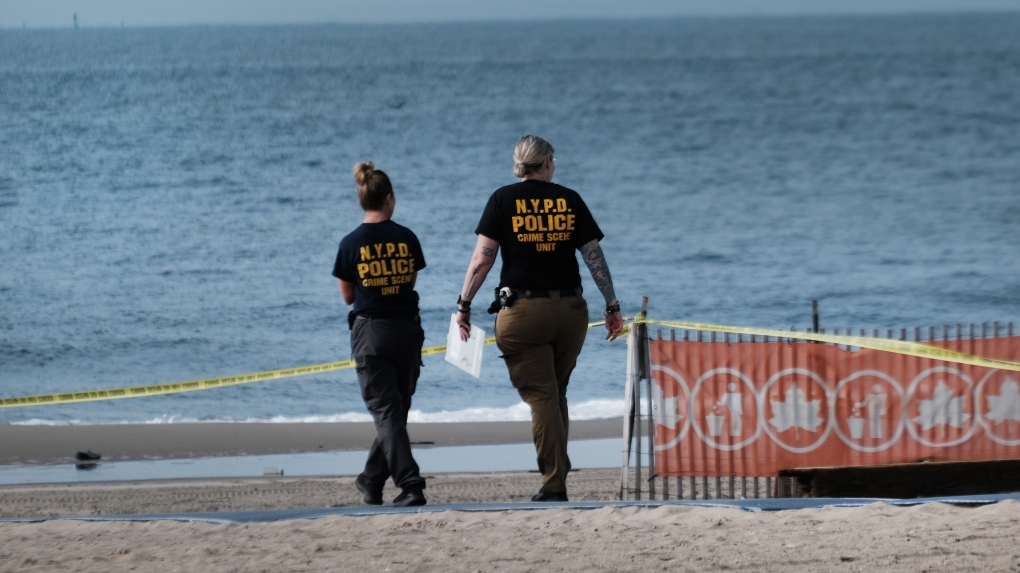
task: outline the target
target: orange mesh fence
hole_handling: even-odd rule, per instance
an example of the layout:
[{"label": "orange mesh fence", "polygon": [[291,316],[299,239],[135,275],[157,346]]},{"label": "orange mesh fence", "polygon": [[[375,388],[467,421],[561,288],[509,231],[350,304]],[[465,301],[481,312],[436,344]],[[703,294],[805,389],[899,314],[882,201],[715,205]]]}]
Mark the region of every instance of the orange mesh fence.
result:
[{"label": "orange mesh fence", "polygon": [[[1020,373],[872,350],[849,351],[840,347],[793,340],[770,342],[688,342],[652,340],[650,346],[653,380],[652,391],[656,472],[661,476],[774,476],[780,469],[872,465],[932,461],[975,461],[1020,458]],[[1015,361],[1020,357],[1020,336],[926,343],[973,355]]]}]

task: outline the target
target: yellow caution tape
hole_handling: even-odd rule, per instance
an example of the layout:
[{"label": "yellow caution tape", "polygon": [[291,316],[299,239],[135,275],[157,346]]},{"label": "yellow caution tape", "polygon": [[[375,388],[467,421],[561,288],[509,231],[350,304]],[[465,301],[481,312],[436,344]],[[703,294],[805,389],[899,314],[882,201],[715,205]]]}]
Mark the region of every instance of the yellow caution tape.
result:
[{"label": "yellow caution tape", "polygon": [[[341,361],[308,366],[216,378],[166,384],[41,395],[0,399],[0,408],[47,405],[76,402],[97,401],[171,394],[211,389],[260,382],[317,373],[322,373],[352,368],[356,365],[354,360]],[[426,356],[446,353],[446,344],[422,349],[421,355]],[[486,345],[495,344],[495,336],[484,339]],[[600,322],[589,324],[589,327],[600,325]]]},{"label": "yellow caution tape", "polygon": [[944,348],[913,342],[856,336],[831,335],[806,332],[805,333],[767,329],[728,326],[672,321],[651,320],[639,317],[635,322],[640,322],[690,330],[711,331],[807,340],[892,352],[907,355],[1004,370],[1020,371],[1020,363],[971,355]]},{"label": "yellow caution tape", "polygon": [[[20,397],[0,399],[0,408],[46,405],[75,402],[97,401],[171,394],[225,387],[353,368],[356,364],[354,359],[308,366],[176,383]],[[866,348],[984,367],[1015,371],[1020,371],[1020,363],[969,355],[943,348],[912,342],[854,336],[832,335],[672,321],[650,320],[642,316],[623,320],[690,330],[712,331],[808,340]],[[426,356],[446,353],[446,344],[422,349],[421,355]],[[495,337],[489,337],[483,342],[487,345],[495,344]],[[604,325],[604,321],[589,323],[588,328]],[[631,328],[628,324],[621,335],[626,335]]]},{"label": "yellow caution tape", "polygon": [[10,398],[0,400],[0,408],[56,404],[60,403],[79,402],[131,398],[179,393],[225,387],[316,373],[327,372],[355,367],[354,360],[341,361],[308,366],[185,382],[133,387]]}]

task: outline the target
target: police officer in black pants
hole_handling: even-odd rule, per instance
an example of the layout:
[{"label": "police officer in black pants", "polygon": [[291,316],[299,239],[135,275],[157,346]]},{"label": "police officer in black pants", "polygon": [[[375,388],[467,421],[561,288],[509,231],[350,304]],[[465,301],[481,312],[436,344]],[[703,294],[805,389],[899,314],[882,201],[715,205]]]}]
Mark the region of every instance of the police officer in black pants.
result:
[{"label": "police officer in black pants", "polygon": [[383,171],[374,169],[373,162],[363,162],[354,167],[360,205],[365,211],[364,223],[341,240],[332,274],[338,279],[343,300],[353,307],[348,318],[351,329],[351,346],[363,399],[374,420],[377,433],[363,472],[354,481],[366,504],[381,505],[384,483],[391,477],[401,492],[393,501],[393,506],[418,506],[426,504],[424,494],[425,482],[412,455],[406,424],[421,365],[421,351],[424,339],[418,313],[418,296],[414,289],[417,272],[426,266],[419,241],[413,232],[391,220],[395,205],[395,198],[390,180]]}]

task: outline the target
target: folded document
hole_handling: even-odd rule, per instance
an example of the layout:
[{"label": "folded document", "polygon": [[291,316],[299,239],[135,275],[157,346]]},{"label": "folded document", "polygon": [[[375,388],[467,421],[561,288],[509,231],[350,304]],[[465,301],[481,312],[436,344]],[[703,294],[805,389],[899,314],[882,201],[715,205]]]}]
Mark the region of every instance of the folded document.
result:
[{"label": "folded document", "polygon": [[457,314],[452,314],[448,333],[447,346],[445,360],[477,378],[480,377],[481,366],[485,335],[484,331],[474,325],[471,326],[469,339],[465,341],[461,340],[459,326],[457,322]]}]

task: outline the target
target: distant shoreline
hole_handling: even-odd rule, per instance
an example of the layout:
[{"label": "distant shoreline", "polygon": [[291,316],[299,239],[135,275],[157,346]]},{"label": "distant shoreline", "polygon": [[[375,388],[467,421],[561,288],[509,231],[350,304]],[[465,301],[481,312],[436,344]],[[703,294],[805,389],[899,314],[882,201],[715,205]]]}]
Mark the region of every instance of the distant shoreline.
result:
[{"label": "distant shoreline", "polygon": [[73,20],[48,21],[38,24],[29,24],[40,20],[29,18],[17,18],[0,25],[0,31],[62,31],[123,30],[182,30],[266,28],[327,28],[331,27],[352,28],[406,28],[418,26],[440,27],[501,25],[536,26],[563,24],[617,23],[675,21],[681,22],[728,21],[816,20],[839,18],[884,18],[888,19],[908,17],[947,18],[966,16],[978,17],[1016,14],[1017,9],[998,6],[966,6],[950,8],[918,8],[906,11],[885,11],[871,9],[823,12],[815,11],[793,12],[756,10],[748,12],[719,11],[715,12],[693,11],[664,14],[651,13],[639,14],[606,14],[595,16],[589,14],[527,19],[508,18],[504,15],[476,16],[467,17],[453,16],[437,19],[433,17],[396,21],[381,21],[377,18],[352,19],[348,17],[318,18],[289,21],[265,21],[261,20],[235,21],[212,20],[204,21],[185,20],[154,22],[142,19],[108,18],[99,17],[91,23],[74,24]]},{"label": "distant shoreline", "polygon": [[[76,452],[89,450],[101,454],[104,461],[121,461],[251,455],[267,455],[368,449],[375,435],[374,424],[365,422],[345,423],[225,423],[139,424],[43,426],[37,425],[0,425],[0,465],[21,464],[52,464],[72,461]],[[411,423],[408,427],[412,442],[419,446],[458,446],[531,443],[530,422],[461,422],[457,423]],[[622,418],[571,421],[570,440],[615,438],[622,436]]]}]

